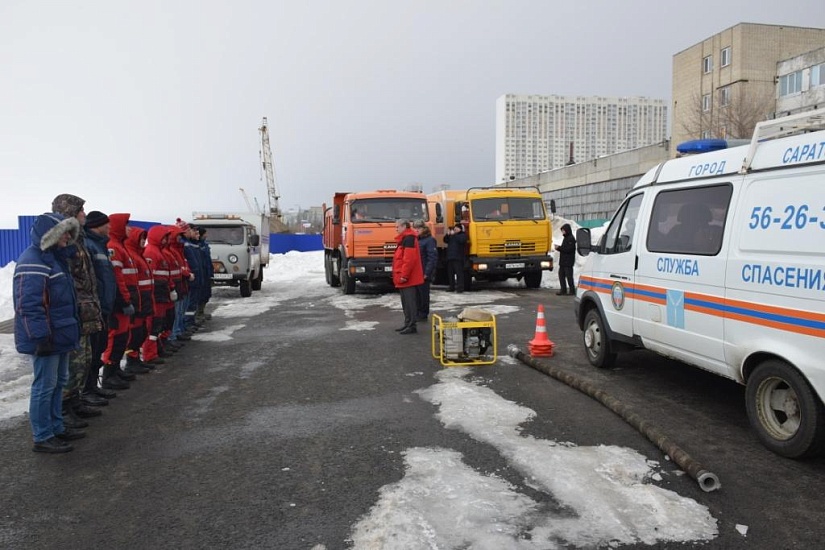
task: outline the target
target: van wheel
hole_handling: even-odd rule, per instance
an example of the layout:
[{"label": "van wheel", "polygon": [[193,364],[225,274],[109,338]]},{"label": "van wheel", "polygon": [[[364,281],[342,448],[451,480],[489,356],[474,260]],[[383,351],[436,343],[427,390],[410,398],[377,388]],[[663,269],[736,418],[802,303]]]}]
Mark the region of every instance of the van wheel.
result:
[{"label": "van wheel", "polygon": [[252,293],[252,290],[250,282],[247,278],[243,280],[241,280],[239,285],[241,297],[250,297]]},{"label": "van wheel", "polygon": [[748,379],[746,389],[746,407],[750,422],[762,443],[770,450],[782,456],[796,458],[815,455],[821,451],[825,440],[825,408],[808,383],[792,366],[782,360],[768,360],[757,367]]},{"label": "van wheel", "polygon": [[584,328],[583,335],[585,348],[589,362],[594,366],[598,368],[611,368],[615,362],[617,354],[611,351],[610,344],[604,327],[604,323],[600,315],[596,309],[591,309],[586,315],[584,323]]},{"label": "van wheel", "polygon": [[524,277],[526,288],[534,289],[539,288],[542,278],[542,271],[533,271],[525,273]]},{"label": "van wheel", "polygon": [[263,272],[262,268],[259,268],[258,275],[252,280],[251,285],[251,289],[255,291],[260,291],[262,287],[263,276]]}]

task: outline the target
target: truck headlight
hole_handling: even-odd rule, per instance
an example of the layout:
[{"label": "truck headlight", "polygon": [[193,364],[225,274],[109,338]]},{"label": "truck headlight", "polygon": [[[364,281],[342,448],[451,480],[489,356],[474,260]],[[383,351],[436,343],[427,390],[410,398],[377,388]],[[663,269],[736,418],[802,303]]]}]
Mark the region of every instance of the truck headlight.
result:
[{"label": "truck headlight", "polygon": [[475,265],[475,269],[478,271],[483,271],[488,269],[488,265],[485,263],[480,263],[482,264],[477,264]]},{"label": "truck headlight", "polygon": [[237,255],[235,254],[230,254],[228,257],[228,261],[233,264],[237,263],[239,259]]},{"label": "truck headlight", "polygon": [[356,266],[354,271],[356,272],[354,273],[364,273],[366,272],[366,268],[363,266]]},{"label": "truck headlight", "polygon": [[541,261],[541,268],[544,269],[549,269],[551,266],[552,261]]}]

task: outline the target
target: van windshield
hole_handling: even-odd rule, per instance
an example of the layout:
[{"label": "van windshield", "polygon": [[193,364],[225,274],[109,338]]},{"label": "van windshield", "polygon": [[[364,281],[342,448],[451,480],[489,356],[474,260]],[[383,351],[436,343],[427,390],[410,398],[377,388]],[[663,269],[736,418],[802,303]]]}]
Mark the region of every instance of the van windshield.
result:
[{"label": "van windshield", "polygon": [[245,241],[245,228],[242,226],[207,226],[207,239],[210,243],[219,244],[242,245]]}]

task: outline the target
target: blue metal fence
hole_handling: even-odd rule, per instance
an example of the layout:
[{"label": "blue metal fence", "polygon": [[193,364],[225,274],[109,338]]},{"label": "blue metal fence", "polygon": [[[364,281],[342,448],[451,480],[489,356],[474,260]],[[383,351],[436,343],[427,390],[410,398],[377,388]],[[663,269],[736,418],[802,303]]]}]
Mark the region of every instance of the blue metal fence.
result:
[{"label": "blue metal fence", "polygon": [[[16,260],[19,256],[31,243],[30,230],[37,216],[18,216],[18,229],[0,229],[0,268]],[[270,254],[281,254],[291,251],[305,252],[323,249],[321,234],[270,234]],[[130,224],[146,229],[159,222],[148,222],[137,220],[130,220]]]}]

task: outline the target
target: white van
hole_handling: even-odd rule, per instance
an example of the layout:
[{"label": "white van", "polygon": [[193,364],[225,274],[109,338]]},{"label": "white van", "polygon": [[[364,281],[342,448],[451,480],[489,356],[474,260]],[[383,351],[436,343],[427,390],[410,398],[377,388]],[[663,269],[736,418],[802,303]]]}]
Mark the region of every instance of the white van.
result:
[{"label": "white van", "polygon": [[626,197],[598,244],[593,245],[587,228],[577,231],[578,252],[588,257],[580,274],[575,310],[589,360],[595,367],[610,367],[620,351],[645,348],[746,384],[746,408],[751,423],[764,445],[780,455],[796,458],[820,453],[825,443],[825,163],[825,114],[805,113],[758,124],[750,145],[679,158],[662,163],[643,176]]}]

